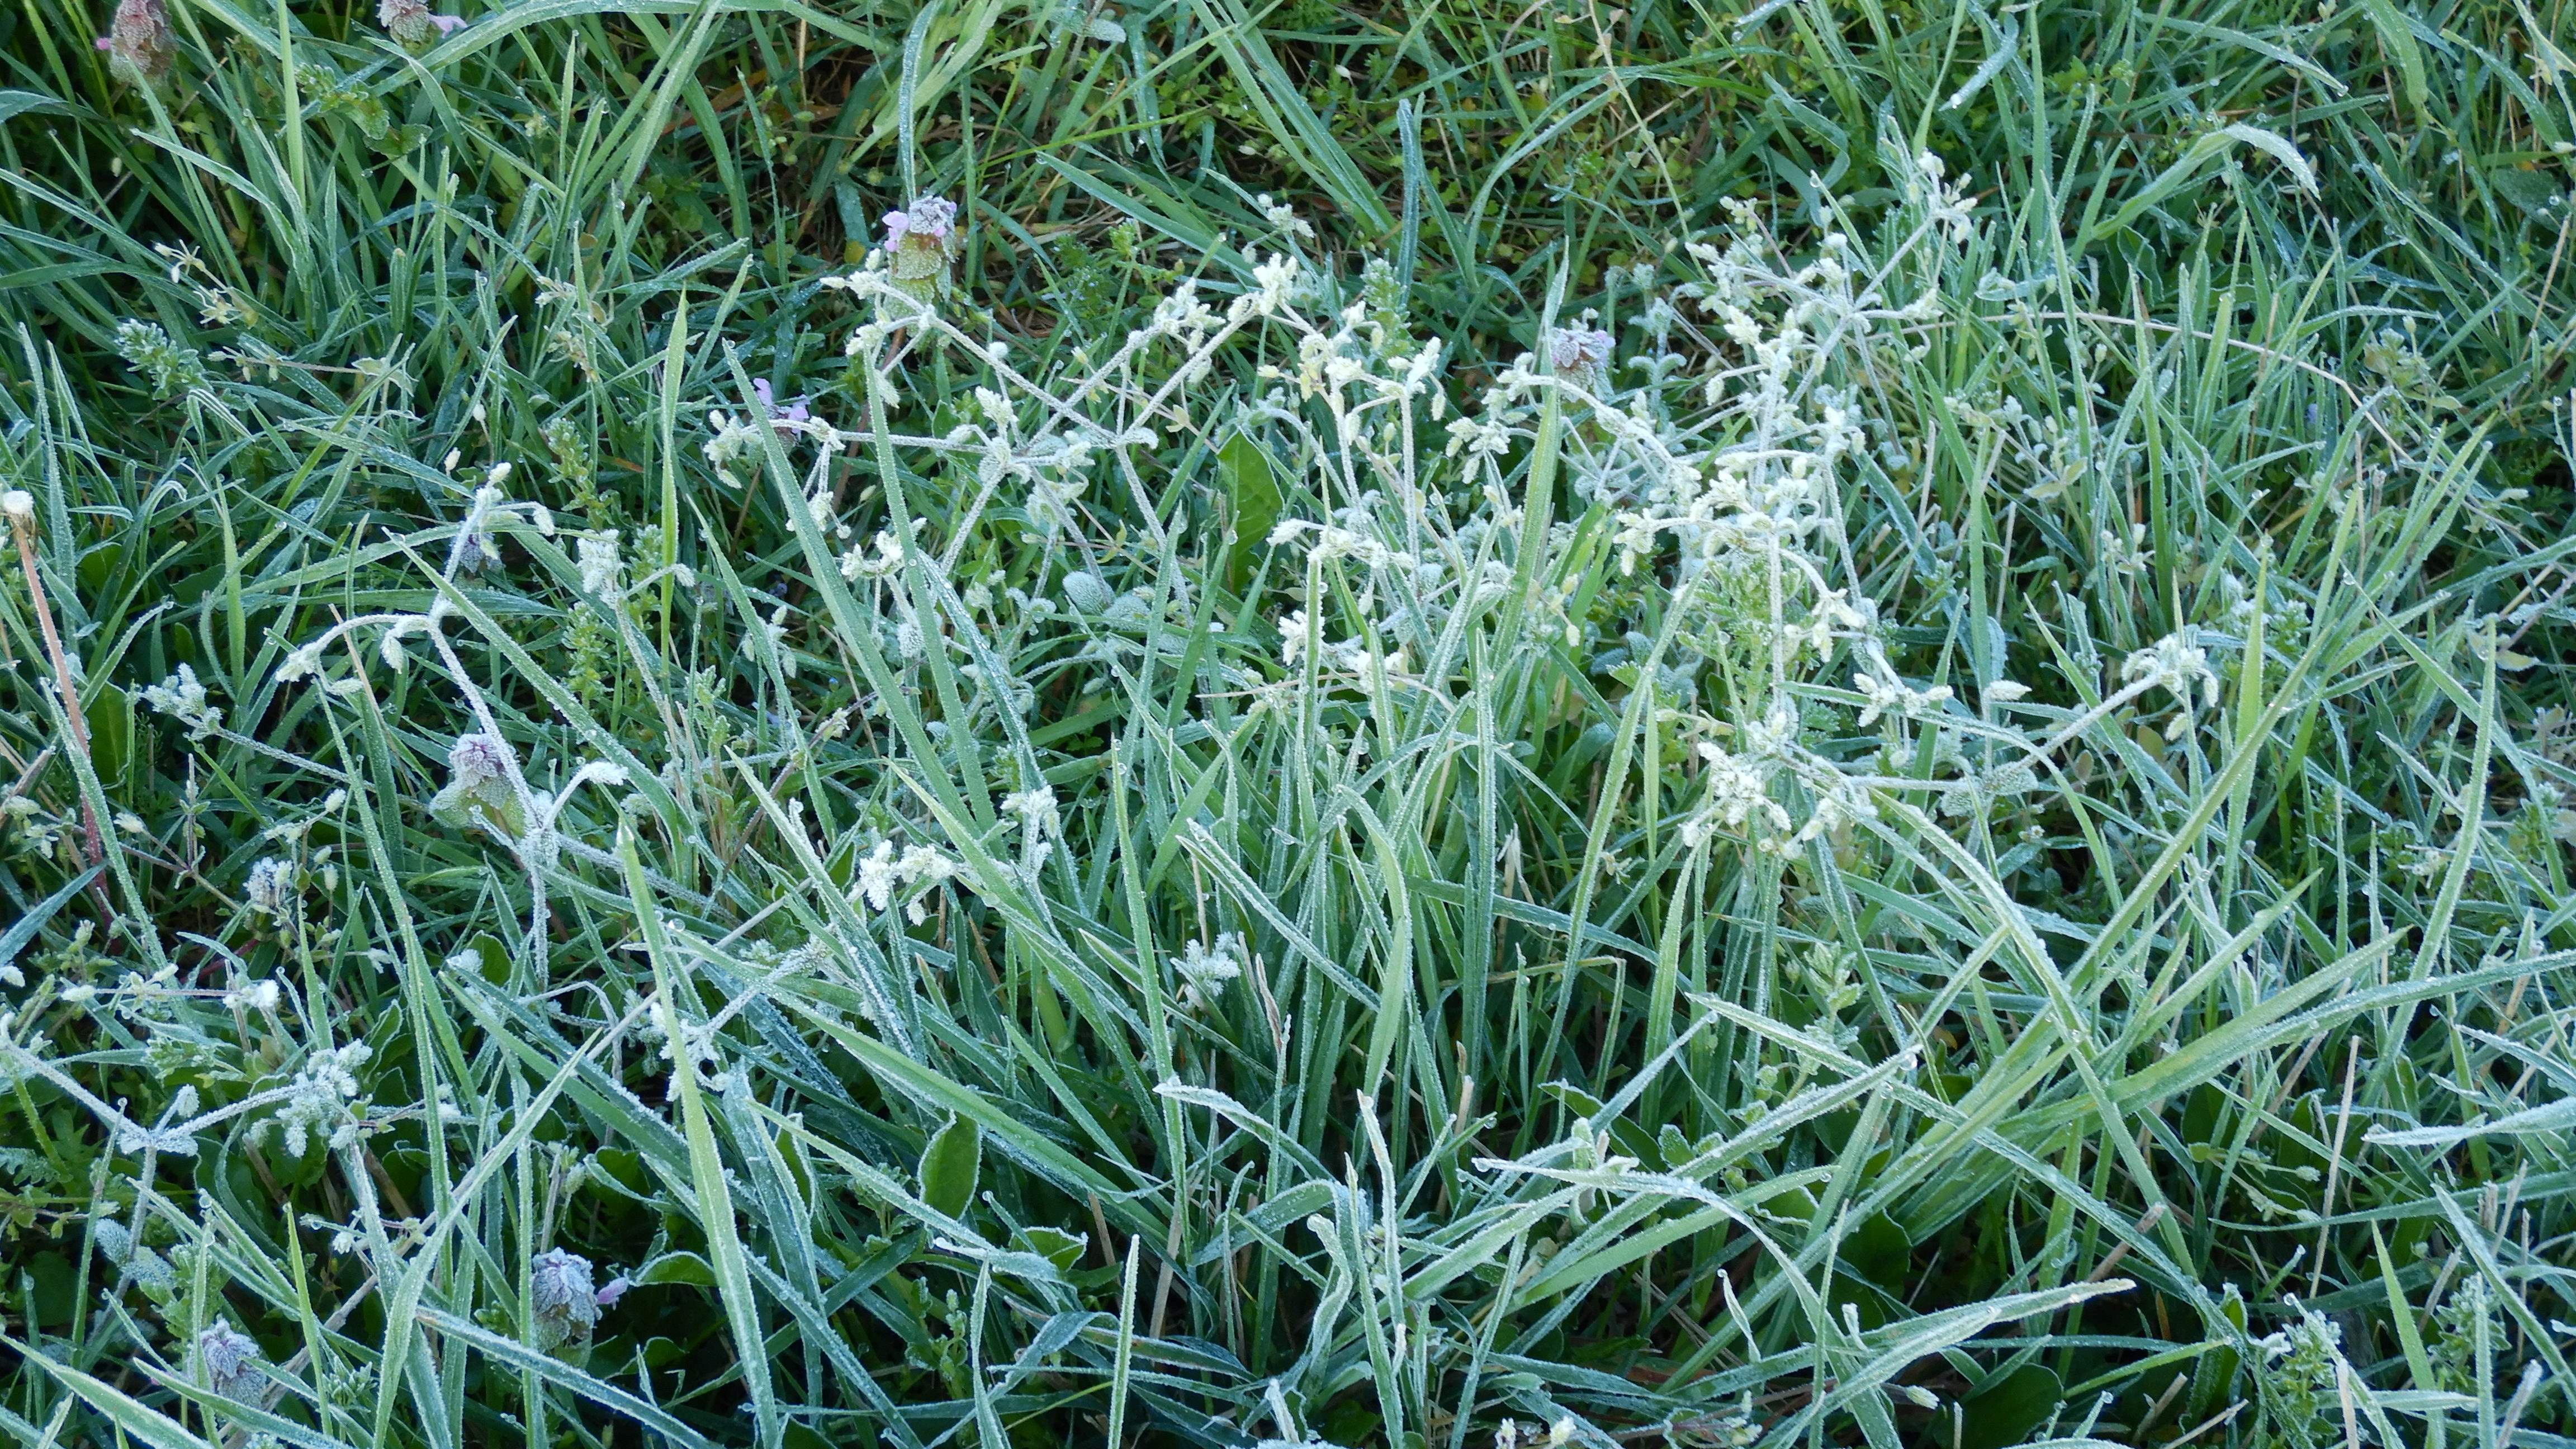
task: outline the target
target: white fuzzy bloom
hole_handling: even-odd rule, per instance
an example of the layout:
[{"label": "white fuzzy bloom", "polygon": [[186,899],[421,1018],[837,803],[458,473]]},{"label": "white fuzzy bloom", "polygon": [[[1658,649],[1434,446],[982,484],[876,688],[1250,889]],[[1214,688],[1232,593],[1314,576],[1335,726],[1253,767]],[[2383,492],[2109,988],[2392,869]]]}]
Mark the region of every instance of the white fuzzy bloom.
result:
[{"label": "white fuzzy bloom", "polygon": [[1180,1004],[1184,1012],[1195,1014],[1213,1004],[1225,985],[1242,976],[1245,952],[1240,937],[1231,931],[1218,935],[1212,943],[1188,942],[1182,957],[1172,958],[1170,963],[1180,980]]},{"label": "white fuzzy bloom", "polygon": [[1953,690],[1945,685],[1915,691],[1899,681],[1861,672],[1853,676],[1853,688],[1864,696],[1865,703],[1858,721],[1862,728],[1875,724],[1883,713],[1893,713],[1909,718],[1919,718],[1934,712],[1952,697]]},{"label": "white fuzzy bloom", "polygon": [[253,909],[268,917],[281,928],[290,927],[297,914],[300,894],[297,885],[298,872],[292,863],[275,857],[259,859],[251,868],[244,889],[245,902]]},{"label": "white fuzzy bloom", "polygon": [[362,1091],[354,1073],[373,1054],[365,1041],[354,1041],[335,1050],[318,1052],[310,1056],[290,1085],[288,1098],[275,1120],[289,1156],[301,1157],[317,1133],[334,1149],[346,1149],[357,1142],[359,1121],[347,1106]]},{"label": "white fuzzy bloom", "polygon": [[1785,832],[1791,824],[1785,809],[1768,795],[1768,772],[1753,758],[1735,755],[1712,742],[1701,742],[1696,751],[1706,765],[1707,801],[1700,816],[1684,825],[1685,842],[1695,846],[1711,834],[1715,825],[1738,829],[1757,824]]},{"label": "white fuzzy bloom", "polygon": [[916,892],[906,904],[906,915],[917,925],[925,916],[924,900],[930,888],[961,873],[962,866],[952,858],[928,845],[909,846],[898,858],[893,842],[880,840],[872,852],[858,860],[851,899],[881,913],[891,909],[900,894]]},{"label": "white fuzzy bloom", "polygon": [[2214,708],[2219,702],[2220,684],[2203,649],[2184,634],[2168,635],[2149,646],[2132,652],[2123,662],[2120,676],[2128,683],[2142,682],[2170,691],[2187,716],[2193,709],[2196,684],[2205,706]]},{"label": "white fuzzy bloom", "polygon": [[1005,813],[1019,816],[1029,828],[1042,835],[1058,834],[1060,827],[1060,816],[1058,800],[1051,787],[1042,783],[1032,789],[1006,794],[1001,802]]},{"label": "white fuzzy bloom", "polygon": [[35,515],[35,501],[31,493],[22,489],[12,489],[0,495],[0,511],[14,522],[23,523],[32,522]]},{"label": "white fuzzy bloom", "polygon": [[182,662],[171,676],[143,691],[142,699],[146,707],[171,716],[189,728],[191,740],[202,740],[220,731],[224,711],[210,704],[208,694],[189,665]]},{"label": "white fuzzy bloom", "polygon": [[1274,314],[1285,306],[1298,277],[1298,265],[1292,257],[1283,253],[1273,255],[1267,260],[1259,263],[1254,267],[1255,291],[1250,296],[1253,311],[1265,316]]},{"label": "white fuzzy bloom", "polygon": [[624,567],[618,530],[608,530],[600,535],[582,537],[575,543],[582,589],[614,605],[619,600]]}]

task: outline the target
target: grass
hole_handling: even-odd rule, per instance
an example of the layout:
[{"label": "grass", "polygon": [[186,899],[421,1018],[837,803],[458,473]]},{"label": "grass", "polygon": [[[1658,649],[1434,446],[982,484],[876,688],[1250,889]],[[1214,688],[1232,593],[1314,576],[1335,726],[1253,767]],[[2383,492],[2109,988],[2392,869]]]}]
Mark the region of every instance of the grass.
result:
[{"label": "grass", "polygon": [[[1391,6],[516,3],[462,16],[170,0],[168,71],[93,48],[106,17],[31,0],[0,21],[0,455],[14,554],[0,586],[0,1429],[28,1445],[1250,1445],[2562,1445],[2576,1441],[2576,930],[2568,276],[2576,18],[2559,2]],[[954,200],[954,230],[884,246],[883,212]]]}]

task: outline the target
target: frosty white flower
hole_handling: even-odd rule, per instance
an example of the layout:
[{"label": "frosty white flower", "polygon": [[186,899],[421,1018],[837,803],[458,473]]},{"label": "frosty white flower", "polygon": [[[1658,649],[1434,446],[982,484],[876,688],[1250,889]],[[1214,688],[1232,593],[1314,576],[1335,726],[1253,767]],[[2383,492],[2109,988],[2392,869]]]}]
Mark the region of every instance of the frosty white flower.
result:
[{"label": "frosty white flower", "polygon": [[619,530],[608,530],[600,534],[584,537],[576,541],[577,562],[583,590],[613,604],[618,601],[624,566],[621,551]]},{"label": "frosty white flower", "polygon": [[12,489],[0,495],[0,511],[15,523],[31,523],[35,515],[35,501],[31,493],[23,489]]},{"label": "frosty white flower", "polygon": [[728,483],[738,483],[732,472],[733,464],[747,457],[756,456],[765,445],[768,429],[764,421],[747,417],[737,419],[724,411],[710,411],[708,421],[712,435],[701,451],[707,460]]},{"label": "frosty white flower", "polygon": [[851,893],[854,902],[864,901],[869,909],[879,912],[890,910],[899,892],[921,891],[906,906],[907,916],[917,925],[924,917],[923,900],[929,888],[960,873],[960,864],[931,846],[911,845],[898,858],[892,841],[880,841],[871,853],[859,860]]},{"label": "frosty white flower", "polygon": [[355,1041],[334,1050],[313,1053],[289,1085],[287,1099],[273,1124],[281,1131],[287,1155],[300,1158],[317,1132],[333,1149],[343,1149],[356,1144],[358,1121],[347,1105],[362,1091],[354,1072],[371,1057],[371,1049],[365,1041]]},{"label": "frosty white flower", "polygon": [[765,640],[769,650],[776,655],[782,673],[792,679],[798,671],[794,653],[786,647],[787,627],[790,606],[781,602],[768,619],[758,624],[758,634],[745,634],[739,650],[744,658],[757,661],[761,655],[755,645],[755,639]]},{"label": "frosty white flower", "polygon": [[227,1009],[236,1011],[249,1010],[266,1014],[275,1012],[281,1000],[281,989],[274,979],[263,978],[255,981],[238,980],[224,993],[223,1002]]},{"label": "frosty white flower", "polygon": [[1286,233],[1311,239],[1315,234],[1311,224],[1298,217],[1292,207],[1276,202],[1267,192],[1256,197],[1256,204],[1261,208],[1264,218],[1274,227]]},{"label": "frosty white flower", "polygon": [[1610,334],[1590,325],[1587,320],[1583,325],[1553,329],[1548,336],[1549,360],[1554,370],[1561,374],[1593,373],[1606,366],[1611,358],[1614,341]]},{"label": "frosty white flower", "polygon": [[1282,616],[1277,626],[1281,636],[1281,656],[1284,667],[1293,670],[1299,667],[1307,646],[1310,626],[1307,614],[1302,610],[1293,610]]},{"label": "frosty white flower", "polygon": [[259,1368],[265,1357],[256,1341],[233,1328],[228,1319],[221,1319],[197,1333],[193,1344],[199,1379],[212,1392],[227,1399],[250,1400],[257,1394],[264,1377]]},{"label": "frosty white flower", "polygon": [[307,678],[317,677],[322,673],[323,655],[319,644],[306,644],[290,652],[277,668],[275,679],[278,684],[291,684]]},{"label": "frosty white flower", "polygon": [[292,926],[299,905],[298,872],[290,862],[273,857],[257,860],[251,868],[244,889],[245,902],[254,910],[268,917],[281,928]]},{"label": "frosty white flower", "polygon": [[191,740],[202,740],[220,731],[224,711],[210,704],[208,694],[189,665],[182,662],[171,676],[143,691],[142,700],[148,708],[170,715],[189,728]]},{"label": "frosty white flower", "polygon": [[539,1349],[549,1352],[568,1345],[586,1345],[601,1312],[594,1284],[594,1265],[586,1258],[557,1247],[531,1260],[529,1311]]},{"label": "frosty white flower", "polygon": [[1213,1004],[1225,985],[1242,976],[1244,951],[1240,937],[1232,931],[1218,934],[1213,943],[1187,942],[1183,956],[1171,959],[1171,964],[1181,981],[1180,1002],[1183,1012],[1194,1014]]},{"label": "frosty white flower", "polygon": [[2168,738],[2177,739],[2188,730],[2195,711],[2195,685],[2202,706],[2216,708],[2220,695],[2220,683],[2204,652],[2186,632],[2167,636],[2149,646],[2132,652],[2122,663],[2121,674],[2124,681],[2171,692],[2180,710],[2167,731]]},{"label": "frosty white flower", "polygon": [[[1703,817],[1712,823],[1738,829],[1756,821],[1785,832],[1791,823],[1784,808],[1771,798],[1768,791],[1768,772],[1752,758],[1735,755],[1714,743],[1702,741],[1696,751],[1706,765],[1708,795]],[[1701,839],[1709,832],[1703,826]]]},{"label": "frosty white flower", "polygon": [[902,543],[892,532],[880,530],[872,538],[873,558],[865,550],[854,548],[845,552],[840,559],[840,570],[845,580],[855,582],[861,578],[888,578],[899,571],[903,561]]},{"label": "frosty white flower", "polygon": [[1283,253],[1275,253],[1267,260],[1256,264],[1254,269],[1255,291],[1247,296],[1251,310],[1265,316],[1275,313],[1285,306],[1297,279],[1298,267],[1294,259]]},{"label": "frosty white flower", "polygon": [[1043,835],[1057,833],[1060,828],[1060,817],[1058,801],[1051,787],[1042,783],[1032,789],[1006,794],[1001,802],[1005,813],[1018,815],[1029,828]]},{"label": "frosty white flower", "polygon": [[1868,672],[1853,675],[1853,688],[1864,696],[1865,703],[1857,723],[1864,728],[1876,723],[1882,714],[1891,712],[1910,718],[1918,718],[1935,711],[1952,697],[1953,691],[1945,685],[1917,691],[1894,679],[1883,679]]}]

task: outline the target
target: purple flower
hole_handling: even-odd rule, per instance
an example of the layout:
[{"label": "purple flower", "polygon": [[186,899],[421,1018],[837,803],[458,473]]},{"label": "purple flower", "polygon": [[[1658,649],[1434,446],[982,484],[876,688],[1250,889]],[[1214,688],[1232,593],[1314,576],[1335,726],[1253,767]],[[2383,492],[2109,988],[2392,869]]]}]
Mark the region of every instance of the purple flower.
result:
[{"label": "purple flower", "polygon": [[111,70],[128,83],[142,85],[155,83],[168,73],[176,50],[162,0],[121,0],[115,11],[109,34],[96,38],[96,48],[111,57]]},{"label": "purple flower", "polygon": [[590,1260],[558,1247],[536,1257],[530,1264],[530,1314],[537,1336],[537,1346],[549,1353],[568,1344],[586,1347],[600,1311]]},{"label": "purple flower", "polygon": [[263,1382],[258,1366],[264,1357],[256,1341],[234,1329],[227,1318],[201,1331],[195,1339],[198,1364],[206,1386],[219,1395],[236,1399],[250,1399]]},{"label": "purple flower", "polygon": [[909,237],[920,237],[934,243],[945,243],[956,221],[957,208],[953,203],[935,194],[925,194],[912,202],[908,210],[888,212],[884,218],[890,247],[900,245]]},{"label": "purple flower", "polygon": [[1554,370],[1563,373],[1593,370],[1606,365],[1610,360],[1614,343],[1610,333],[1588,326],[1555,329],[1549,337],[1550,357]]},{"label": "purple flower", "polygon": [[802,396],[782,407],[775,401],[772,385],[767,379],[754,379],[752,386],[760,405],[773,421],[802,424],[810,419],[811,414]]},{"label": "purple flower", "polygon": [[627,1277],[621,1274],[613,1278],[595,1293],[594,1300],[597,1306],[602,1309],[612,1308],[632,1285]]},{"label": "purple flower", "polygon": [[396,41],[409,48],[422,47],[466,24],[464,18],[455,15],[431,13],[424,0],[380,0],[378,22]]}]

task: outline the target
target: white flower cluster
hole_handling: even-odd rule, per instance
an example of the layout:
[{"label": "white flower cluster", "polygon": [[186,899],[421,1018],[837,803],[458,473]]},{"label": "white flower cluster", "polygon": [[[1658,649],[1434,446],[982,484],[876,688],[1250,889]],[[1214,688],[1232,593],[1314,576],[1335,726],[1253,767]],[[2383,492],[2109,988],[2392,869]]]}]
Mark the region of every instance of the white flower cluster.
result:
[{"label": "white flower cluster", "polygon": [[220,732],[224,710],[211,704],[207,693],[190,665],[181,662],[172,675],[142,692],[142,701],[148,708],[169,715],[187,727],[191,741],[202,740]]},{"label": "white flower cluster", "polygon": [[1234,932],[1220,933],[1211,944],[1194,940],[1186,943],[1183,955],[1170,961],[1180,983],[1179,1002],[1184,1014],[1197,1015],[1214,1004],[1225,986],[1243,974],[1245,951],[1240,937]]},{"label": "white flower cluster", "polygon": [[2121,666],[2121,678],[2135,689],[2162,689],[2172,694],[2179,708],[2167,729],[2167,739],[2178,740],[2191,728],[2196,716],[2195,699],[2201,706],[2215,709],[2219,701],[2220,681],[2191,630],[2167,636],[2128,655]]},{"label": "white flower cluster", "polygon": [[906,848],[898,857],[893,841],[880,840],[872,852],[858,861],[851,898],[854,903],[864,902],[870,910],[884,914],[900,899],[907,919],[915,925],[926,919],[926,901],[932,888],[961,874],[961,863],[933,847],[917,844]]},{"label": "white flower cluster", "polygon": [[291,929],[300,913],[300,871],[291,861],[270,857],[256,861],[249,872],[244,889],[245,903],[281,929]]},{"label": "white flower cluster", "polygon": [[344,1150],[356,1143],[362,1119],[350,1107],[363,1091],[355,1073],[373,1055],[370,1046],[361,1039],[335,1049],[313,1052],[293,1079],[274,1122],[288,1156],[301,1157],[316,1136],[334,1150]]}]

